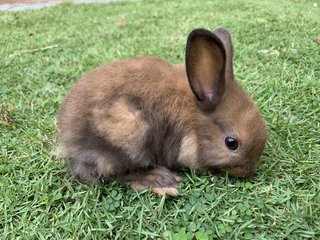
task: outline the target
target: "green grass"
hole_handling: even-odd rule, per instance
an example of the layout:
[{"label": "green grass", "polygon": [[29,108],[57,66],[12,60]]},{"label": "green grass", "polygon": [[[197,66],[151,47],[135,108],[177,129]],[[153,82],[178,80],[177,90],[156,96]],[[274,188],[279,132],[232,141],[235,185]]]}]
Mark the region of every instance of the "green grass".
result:
[{"label": "green grass", "polygon": [[[312,8],[312,1],[253,1],[188,1],[158,1],[123,2],[106,4],[75,5],[67,4],[35,11],[11,12],[0,12],[0,119],[0,239],[218,239],[320,239],[320,47],[313,40],[320,38],[319,26],[320,8]],[[57,148],[55,116],[60,103],[71,85],[84,72],[108,61],[140,55],[155,55],[176,63],[183,62],[186,37],[192,29],[197,27],[214,28],[218,26],[227,27],[233,35],[235,54],[235,73],[241,84],[253,95],[267,123],[269,131],[269,141],[256,176],[246,180],[211,176],[208,172],[181,171],[182,183],[179,197],[173,199],[159,198],[148,192],[136,193],[127,186],[111,182],[102,186],[90,187],[73,181],[66,176],[67,170]]]}]

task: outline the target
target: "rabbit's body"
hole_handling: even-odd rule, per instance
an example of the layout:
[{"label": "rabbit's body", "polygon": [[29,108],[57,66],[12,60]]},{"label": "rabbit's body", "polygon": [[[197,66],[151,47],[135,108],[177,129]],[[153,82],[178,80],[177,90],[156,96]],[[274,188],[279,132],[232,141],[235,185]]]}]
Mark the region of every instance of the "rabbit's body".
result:
[{"label": "rabbit's body", "polygon": [[[183,137],[194,133],[197,114],[193,95],[188,84],[185,80],[185,74],[182,67],[174,66],[159,59],[153,58],[138,58],[133,60],[119,61],[98,69],[84,76],[73,88],[62,106],[59,120],[61,128],[60,140],[64,145],[75,149],[75,159],[79,158],[79,153],[92,150],[95,154],[98,149],[103,153],[101,157],[106,166],[111,172],[119,173],[156,164],[172,168],[182,164],[182,159],[194,154],[180,154],[181,141]],[[117,160],[108,161],[109,151],[113,152]],[[117,81],[122,75],[127,76],[125,81]],[[84,164],[88,165],[87,160],[92,161],[87,158]]]},{"label": "rabbit's body", "polygon": [[[168,170],[182,167],[197,168],[215,168],[227,171],[236,176],[249,176],[255,172],[259,156],[263,150],[266,137],[265,127],[257,109],[250,98],[233,79],[228,82],[227,91],[219,91],[220,86],[215,89],[208,91],[208,101],[199,101],[200,94],[195,97],[198,85],[192,83],[190,77],[191,73],[186,70],[184,65],[172,65],[160,59],[148,57],[142,57],[129,60],[114,62],[90,72],[77,82],[62,105],[58,120],[60,132],[60,140],[66,151],[72,173],[86,181],[93,183],[102,178],[113,176],[130,181],[132,188],[139,190],[149,188],[160,194],[177,195],[178,178]],[[242,149],[232,151],[226,148],[226,137],[230,135],[239,138]],[[216,95],[222,95],[218,98],[213,98],[211,92],[219,90]],[[233,73],[223,74],[231,78]],[[230,62],[225,64],[227,68]],[[206,85],[205,81],[202,86]]]}]

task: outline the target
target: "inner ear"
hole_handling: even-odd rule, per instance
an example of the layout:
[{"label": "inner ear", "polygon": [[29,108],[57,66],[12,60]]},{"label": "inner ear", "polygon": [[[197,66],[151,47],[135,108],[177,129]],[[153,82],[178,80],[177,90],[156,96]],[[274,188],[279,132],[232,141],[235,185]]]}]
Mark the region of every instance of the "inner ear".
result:
[{"label": "inner ear", "polygon": [[212,32],[202,29],[197,29],[190,34],[188,39],[186,53],[186,70],[190,86],[198,101],[200,108],[206,111],[213,110],[220,101],[224,92],[226,87],[225,76],[225,50],[221,41]]}]

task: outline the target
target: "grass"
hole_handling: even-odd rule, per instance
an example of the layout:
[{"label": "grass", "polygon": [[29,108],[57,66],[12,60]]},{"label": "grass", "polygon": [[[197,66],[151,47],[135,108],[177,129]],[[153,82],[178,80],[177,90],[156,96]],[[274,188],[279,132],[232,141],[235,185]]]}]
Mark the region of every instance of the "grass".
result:
[{"label": "grass", "polygon": [[[314,40],[320,38],[319,27],[320,9],[312,6],[313,1],[284,0],[280,1],[210,1],[167,1],[154,0],[82,5],[63,4],[56,7],[33,11],[13,12],[0,12],[0,81],[1,85],[0,126],[0,239],[197,239],[320,239],[320,232],[320,46]],[[183,62],[186,36],[194,27],[212,28],[225,25],[233,35],[235,54],[235,73],[241,84],[253,95],[267,123],[269,131],[269,141],[256,176],[245,180],[212,176],[208,173],[185,170],[178,173],[182,178],[180,196],[173,199],[159,198],[148,192],[136,193],[127,186],[111,182],[102,186],[90,187],[73,181],[66,176],[67,170],[57,148],[55,115],[62,100],[70,86],[81,74],[105,62],[140,55],[155,55],[176,63]]]}]

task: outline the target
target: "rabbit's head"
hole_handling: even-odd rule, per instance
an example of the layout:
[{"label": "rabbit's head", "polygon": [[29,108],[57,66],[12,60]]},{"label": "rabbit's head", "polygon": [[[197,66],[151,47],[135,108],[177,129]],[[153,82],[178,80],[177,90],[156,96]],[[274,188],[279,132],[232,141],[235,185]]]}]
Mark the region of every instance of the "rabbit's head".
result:
[{"label": "rabbit's head", "polygon": [[261,117],[258,109],[250,97],[240,86],[234,79],[232,61],[232,44],[230,35],[228,31],[222,28],[218,28],[212,32],[204,29],[197,29],[191,32],[187,40],[186,55],[186,71],[190,86],[195,97],[200,113],[205,120],[199,126],[202,140],[202,166],[228,172],[230,175],[238,177],[249,177],[255,173],[259,159],[264,149],[267,138],[267,133],[264,121]]}]

